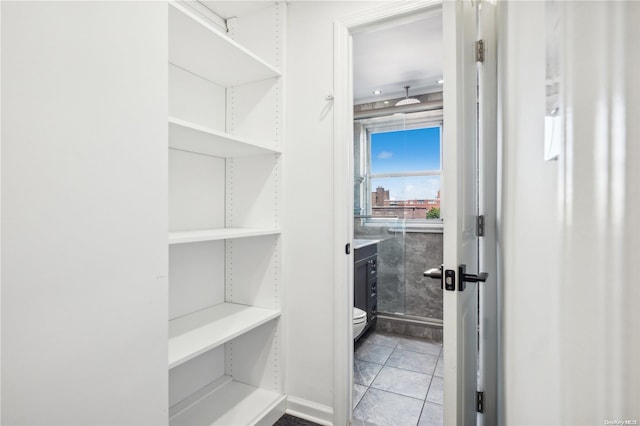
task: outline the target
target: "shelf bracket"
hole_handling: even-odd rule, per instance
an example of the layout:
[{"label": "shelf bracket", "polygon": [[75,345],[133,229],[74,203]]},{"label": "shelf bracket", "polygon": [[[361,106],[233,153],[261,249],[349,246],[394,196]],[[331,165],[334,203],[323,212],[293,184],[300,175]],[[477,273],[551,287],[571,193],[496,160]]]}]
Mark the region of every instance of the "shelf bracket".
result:
[{"label": "shelf bracket", "polygon": [[232,18],[228,18],[225,20],[226,32],[229,33],[236,27],[238,20],[238,18],[236,17],[230,17]]}]

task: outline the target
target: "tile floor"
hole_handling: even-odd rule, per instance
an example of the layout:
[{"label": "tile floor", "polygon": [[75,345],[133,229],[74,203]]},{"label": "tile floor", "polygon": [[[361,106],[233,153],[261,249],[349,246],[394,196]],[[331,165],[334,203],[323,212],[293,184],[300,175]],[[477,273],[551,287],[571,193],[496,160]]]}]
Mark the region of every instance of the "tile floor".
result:
[{"label": "tile floor", "polygon": [[363,336],[356,344],[354,357],[353,426],[428,426],[434,425],[443,426],[443,373],[442,344],[423,339],[375,332]]}]

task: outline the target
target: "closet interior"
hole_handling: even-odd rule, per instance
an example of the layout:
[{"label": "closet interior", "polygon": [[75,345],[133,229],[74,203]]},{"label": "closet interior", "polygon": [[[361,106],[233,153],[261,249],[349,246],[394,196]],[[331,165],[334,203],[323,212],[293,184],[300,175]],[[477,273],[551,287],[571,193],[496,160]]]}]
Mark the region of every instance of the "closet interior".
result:
[{"label": "closet interior", "polygon": [[286,403],[283,382],[281,245],[279,213],[281,206],[283,87],[282,54],[284,4],[268,2],[205,2],[169,2],[169,189],[169,357],[168,361],[170,424],[273,424],[284,412]]}]

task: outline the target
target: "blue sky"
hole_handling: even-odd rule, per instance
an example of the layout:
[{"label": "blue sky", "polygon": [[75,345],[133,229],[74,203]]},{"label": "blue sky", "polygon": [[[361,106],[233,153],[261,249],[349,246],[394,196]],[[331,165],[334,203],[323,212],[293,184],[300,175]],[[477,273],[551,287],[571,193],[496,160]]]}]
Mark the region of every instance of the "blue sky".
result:
[{"label": "blue sky", "polygon": [[[440,127],[408,130],[371,134],[371,174],[390,173],[410,171],[440,170]],[[390,190],[390,199],[395,200],[420,199],[433,199],[440,188],[440,176],[423,176],[421,177],[391,178],[372,178],[371,190],[374,191],[378,185]]]},{"label": "blue sky", "polygon": [[371,170],[372,174],[408,171],[440,170],[440,128],[435,126],[430,128],[408,130],[371,134]]}]

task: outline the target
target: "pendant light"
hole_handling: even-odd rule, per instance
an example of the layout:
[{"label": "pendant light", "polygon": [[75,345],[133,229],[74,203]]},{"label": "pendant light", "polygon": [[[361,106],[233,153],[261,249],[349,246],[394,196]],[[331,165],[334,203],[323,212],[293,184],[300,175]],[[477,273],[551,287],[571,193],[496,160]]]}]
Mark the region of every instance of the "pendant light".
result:
[{"label": "pendant light", "polygon": [[408,86],[404,86],[404,88],[406,92],[406,98],[396,103],[395,106],[399,106],[413,104],[419,103],[421,102],[417,99],[413,98],[409,98],[408,91],[410,87],[410,86],[406,85]]}]

